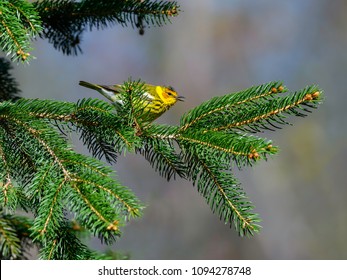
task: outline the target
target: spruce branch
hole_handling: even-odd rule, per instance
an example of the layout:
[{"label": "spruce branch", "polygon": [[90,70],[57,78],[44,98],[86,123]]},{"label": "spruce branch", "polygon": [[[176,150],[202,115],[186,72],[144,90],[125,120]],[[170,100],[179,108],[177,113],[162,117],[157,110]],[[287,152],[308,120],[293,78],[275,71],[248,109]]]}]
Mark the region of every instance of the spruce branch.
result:
[{"label": "spruce branch", "polygon": [[30,53],[31,49],[31,41],[38,36],[47,39],[57,49],[68,55],[76,55],[82,52],[81,45],[82,35],[86,30],[101,29],[113,26],[117,24],[124,26],[130,25],[139,29],[140,34],[144,34],[144,28],[148,26],[162,26],[167,23],[181,11],[176,1],[156,1],[146,0],[110,1],[84,0],[80,1],[68,0],[49,0],[37,1],[32,3],[25,0],[7,0],[0,2],[0,46],[2,50],[14,60],[28,61],[33,57]]},{"label": "spruce branch", "polygon": [[315,108],[320,102],[320,92],[317,86],[311,86],[293,94],[282,97],[277,95],[288,90],[279,82],[270,83],[250,88],[234,94],[228,94],[220,97],[216,97],[187,112],[181,119],[181,132],[193,128],[209,127],[204,131],[235,131],[239,130],[249,132],[261,132],[265,130],[271,130],[278,129],[280,125],[290,124],[284,120],[286,115],[303,116],[310,112],[310,108]]},{"label": "spruce branch", "polygon": [[294,116],[305,117],[307,113],[311,112],[310,108],[315,108],[320,101],[320,92],[317,86],[310,86],[302,90],[286,97],[279,97],[267,102],[263,102],[250,109],[240,118],[236,121],[229,119],[225,122],[211,129],[214,131],[229,130],[235,128],[239,128],[242,130],[244,126],[259,132],[256,128],[265,129],[271,129],[271,127],[278,128],[275,124],[287,124],[284,120],[285,114]]},{"label": "spruce branch", "polygon": [[29,249],[33,247],[34,245],[29,237],[31,233],[30,229],[32,225],[32,221],[28,218],[16,215],[6,214],[1,209],[0,214],[0,259],[26,259],[28,254]]},{"label": "spruce branch", "polygon": [[42,29],[41,26],[41,22],[37,11],[33,6],[33,4],[25,0],[9,0],[0,2],[0,45],[3,51],[14,60],[28,61],[32,57],[29,52],[31,48],[30,44],[32,39],[40,33]]},{"label": "spruce branch", "polygon": [[144,156],[154,169],[159,172],[159,175],[164,177],[169,181],[173,177],[174,179],[177,175],[182,178],[186,178],[186,166],[181,154],[177,153],[173,141],[163,141],[156,138],[148,137],[143,136],[144,140],[143,141],[142,147],[137,150],[137,152]]},{"label": "spruce branch", "polygon": [[252,212],[254,207],[248,199],[234,176],[231,174],[228,161],[219,160],[219,163],[215,158],[207,156],[198,156],[195,154],[190,155],[186,155],[186,160],[189,164],[189,177],[197,187],[198,192],[203,195],[213,212],[217,212],[220,219],[231,226],[234,225],[235,229],[241,236],[252,235],[260,230],[260,226],[257,224],[260,220],[258,215]]},{"label": "spruce branch", "polygon": [[86,0],[82,1],[62,0],[46,0],[39,1],[34,4],[42,19],[44,30],[41,36],[48,39],[51,44],[57,49],[68,55],[76,55],[82,51],[80,45],[82,33],[88,29],[101,29],[118,24],[122,26],[130,25],[139,29],[141,35],[144,31],[144,27],[149,26],[161,26],[169,22],[171,17],[177,16],[179,11],[179,7],[175,1],[152,1],[148,0],[142,1],[135,0],[123,1],[106,1]]},{"label": "spruce branch", "polygon": [[[322,101],[322,91],[316,86],[311,86],[283,97],[277,95],[288,90],[279,82],[271,82],[266,84],[253,87],[237,93],[214,98],[200,105],[183,115],[180,126],[170,126],[148,123],[140,111],[137,118],[133,117],[136,110],[134,103],[128,102],[127,113],[130,121],[135,129],[134,134],[143,139],[144,146],[138,150],[160,174],[168,179],[175,174],[192,181],[199,191],[204,197],[213,211],[217,213],[224,222],[234,226],[240,235],[252,235],[260,229],[258,215],[252,212],[253,206],[248,200],[236,179],[232,174],[233,164],[240,168],[253,164],[262,159],[266,159],[279,151],[270,141],[247,133],[258,132],[277,129],[278,125],[289,124],[285,119],[286,115],[305,116]],[[124,92],[131,101],[133,93],[136,97],[141,96],[141,85],[139,81],[132,83],[125,83]],[[162,153],[166,149],[172,156]],[[180,150],[175,148],[175,142]],[[137,133],[140,127],[141,133]]]},{"label": "spruce branch", "polygon": [[[61,242],[60,237],[62,232],[61,227],[64,223],[67,211],[73,213],[76,220],[88,230],[107,243],[112,242],[120,233],[120,229],[128,218],[140,215],[142,206],[131,191],[117,182],[112,176],[111,170],[92,158],[75,153],[67,143],[65,138],[57,132],[48,121],[42,118],[42,114],[47,113],[47,108],[56,109],[52,115],[58,119],[65,119],[74,118],[73,114],[66,115],[68,109],[75,108],[74,113],[85,112],[80,106],[62,103],[53,105],[48,102],[45,110],[40,112],[41,116],[37,117],[38,111],[37,106],[44,104],[39,101],[20,99],[16,103],[6,102],[0,103],[0,123],[2,140],[0,144],[2,185],[0,199],[2,207],[9,209],[15,209],[20,205],[34,213],[35,217],[31,231],[31,237],[37,242],[44,244],[52,244],[54,240]],[[85,118],[83,123],[94,124],[94,122]],[[98,107],[98,113],[103,109]]]},{"label": "spruce branch", "polygon": [[240,107],[246,109],[250,106],[253,106],[259,102],[259,100],[267,100],[273,97],[275,93],[281,92],[285,92],[288,90],[279,82],[273,82],[266,84],[252,87],[248,89],[235,93],[215,97],[205,102],[183,115],[181,119],[181,126],[180,130],[183,131],[191,127],[199,125],[204,125],[206,120],[210,121],[218,118],[222,119],[223,116],[229,117],[230,113],[235,112],[235,114]]},{"label": "spruce branch", "polygon": [[75,131],[80,133],[80,138],[83,142],[90,150],[95,157],[100,158],[105,157],[107,161],[112,162],[116,161],[118,154],[126,150],[134,151],[140,141],[133,133],[133,129],[126,119],[120,116],[124,116],[118,112],[116,113],[113,106],[101,100],[95,99],[83,99],[75,104],[73,103],[45,100],[18,100],[17,107],[28,111],[30,115],[36,118],[45,119],[49,120],[62,131]]},{"label": "spruce branch", "polygon": [[81,241],[78,237],[68,221],[64,219],[57,228],[57,233],[53,238],[49,238],[41,245],[40,258],[50,260],[71,260],[75,259],[80,260],[90,259],[91,253],[87,246],[81,242]]}]

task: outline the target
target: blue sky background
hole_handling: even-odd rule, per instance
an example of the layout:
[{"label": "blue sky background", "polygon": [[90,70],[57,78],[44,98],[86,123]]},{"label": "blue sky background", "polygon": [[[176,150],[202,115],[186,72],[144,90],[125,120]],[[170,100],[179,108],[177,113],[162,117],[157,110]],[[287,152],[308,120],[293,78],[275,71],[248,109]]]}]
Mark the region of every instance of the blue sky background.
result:
[{"label": "blue sky background", "polygon": [[[190,182],[179,179],[168,183],[155,172],[144,159],[137,155],[122,156],[114,167],[120,181],[131,188],[147,206],[142,219],[132,221],[124,230],[124,234],[111,248],[128,253],[134,259],[347,259],[347,180],[345,159],[347,155],[346,111],[347,27],[347,1],[305,0],[280,1],[270,0],[248,1],[226,1],[191,0],[187,1],[178,1],[183,12],[167,26],[146,28],[144,36],[140,36],[137,30],[116,26],[100,31],[87,32],[83,34],[82,43],[83,54],[76,57],[68,57],[57,51],[46,41],[40,39],[35,42],[33,54],[38,58],[27,65],[16,65],[14,73],[20,84],[24,97],[75,101],[84,97],[103,98],[96,93],[78,85],[79,79],[102,84],[120,83],[131,77],[156,84],[169,84],[186,97],[186,102],[178,104],[157,121],[162,123],[177,124],[182,114],[205,100],[269,81],[281,80],[292,90],[298,90],[310,84],[317,84],[324,90],[326,97],[324,104],[307,117],[290,119],[294,125],[264,135],[280,147],[280,153],[266,162],[262,162],[254,167],[235,172],[262,219],[262,231],[253,238],[241,238],[210,211],[209,207]],[[93,239],[92,246],[103,250],[107,248]],[[76,148],[82,152],[87,152],[75,138]]]}]

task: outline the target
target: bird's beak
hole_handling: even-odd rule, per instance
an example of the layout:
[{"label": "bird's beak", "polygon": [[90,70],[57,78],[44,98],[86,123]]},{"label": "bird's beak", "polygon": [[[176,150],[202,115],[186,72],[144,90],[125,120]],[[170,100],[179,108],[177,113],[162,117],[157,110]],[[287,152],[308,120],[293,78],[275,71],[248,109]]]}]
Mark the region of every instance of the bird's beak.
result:
[{"label": "bird's beak", "polygon": [[177,99],[179,101],[184,101],[185,97],[183,96],[177,96],[176,100]]}]

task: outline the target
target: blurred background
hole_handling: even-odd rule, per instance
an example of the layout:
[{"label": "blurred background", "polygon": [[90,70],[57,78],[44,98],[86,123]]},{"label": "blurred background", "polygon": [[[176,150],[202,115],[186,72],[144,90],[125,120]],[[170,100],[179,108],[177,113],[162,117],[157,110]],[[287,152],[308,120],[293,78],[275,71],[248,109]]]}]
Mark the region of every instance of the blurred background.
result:
[{"label": "blurred background", "polygon": [[[84,32],[81,45],[84,54],[73,57],[68,57],[57,51],[47,42],[39,39],[34,44],[33,54],[38,58],[27,65],[15,65],[14,73],[20,85],[23,97],[63,100],[74,102],[84,97],[102,98],[98,93],[79,86],[77,81],[82,80],[103,84],[121,83],[130,77],[156,84],[169,84],[186,97],[186,102],[178,104],[157,121],[161,123],[178,124],[180,116],[186,111],[215,96],[241,90],[251,86],[281,79],[293,92],[311,84],[317,84],[325,91],[326,99],[320,108],[305,118],[291,118],[293,126],[287,126],[280,130],[260,135],[273,140],[281,151],[267,162],[261,162],[254,167],[235,171],[246,192],[263,220],[261,232],[252,238],[241,238],[215,215],[191,183],[180,179],[169,182],[159,176],[140,155],[121,156],[114,168],[120,181],[131,188],[147,206],[141,219],[133,220],[123,229],[123,236],[110,248],[130,255],[131,259],[347,259],[347,175],[345,161],[347,154],[346,110],[347,28],[347,0],[295,0],[289,1],[267,0],[250,1],[244,0],[198,0],[178,1],[183,11],[166,26],[146,28],[144,37],[131,27],[123,28],[119,25],[100,31]],[[102,250],[108,249],[93,239],[92,247]],[[76,140],[75,145],[79,151],[88,153]]]}]

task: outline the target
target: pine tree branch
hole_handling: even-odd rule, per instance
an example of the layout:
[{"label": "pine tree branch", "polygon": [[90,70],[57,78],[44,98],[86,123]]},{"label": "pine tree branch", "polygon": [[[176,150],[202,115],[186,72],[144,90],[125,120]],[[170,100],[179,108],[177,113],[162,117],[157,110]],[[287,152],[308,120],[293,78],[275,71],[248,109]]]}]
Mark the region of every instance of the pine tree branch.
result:
[{"label": "pine tree branch", "polygon": [[[36,215],[32,229],[32,235],[38,240],[44,244],[49,240],[56,240],[59,233],[57,229],[65,219],[65,210],[74,212],[78,221],[90,231],[96,234],[107,243],[111,242],[120,233],[119,229],[127,217],[140,216],[141,206],[137,198],[125,187],[121,185],[111,178],[111,169],[102,166],[97,160],[74,153],[64,140],[45,120],[35,118],[27,109],[36,102],[31,101],[19,100],[18,103],[3,102],[0,117],[0,123],[5,141],[0,144],[3,155],[8,155],[12,139],[15,138],[15,142],[19,144],[18,149],[11,152],[11,157],[4,160],[11,172],[7,171],[7,176],[15,179],[19,184],[18,188],[25,192],[28,206]],[[33,160],[33,167],[16,163],[22,158],[23,153]],[[18,169],[18,165],[24,169],[23,173],[30,173],[30,176],[21,178],[13,169]],[[7,194],[9,188],[4,184],[1,194]],[[72,106],[60,106],[57,111],[61,112]],[[7,205],[15,202],[8,201],[10,196],[4,195]],[[77,107],[78,112],[86,112]],[[56,114],[60,119],[63,115]]]},{"label": "pine tree branch", "polygon": [[237,133],[231,133],[208,131],[189,131],[189,133],[177,135],[176,141],[181,145],[188,146],[190,151],[194,153],[202,153],[209,152],[213,158],[225,158],[236,163],[239,168],[246,165],[252,165],[255,160],[266,159],[268,155],[276,153],[277,148],[272,145],[271,141],[249,135]]},{"label": "pine tree branch", "polygon": [[216,159],[202,156],[198,157],[194,154],[186,154],[186,161],[190,163],[189,177],[197,187],[199,193],[203,195],[213,212],[217,212],[220,219],[229,224],[234,226],[237,231],[241,236],[248,235],[252,235],[259,231],[259,226],[257,223],[260,221],[257,214],[252,213],[253,207],[239,186],[239,184],[236,179],[232,176],[230,172],[223,172],[223,168],[228,168],[228,163],[223,161],[216,161]]},{"label": "pine tree branch", "polygon": [[180,154],[177,153],[172,142],[173,141],[164,141],[149,137],[145,138],[144,139],[144,143],[142,147],[137,150],[137,152],[144,156],[146,160],[148,160],[154,169],[159,172],[159,175],[165,177],[169,181],[173,176],[174,180],[176,175],[182,178],[186,178],[186,165],[182,158]]},{"label": "pine tree branch", "polygon": [[86,0],[78,2],[70,0],[58,0],[54,1],[48,0],[39,1],[34,4],[41,17],[43,23],[44,29],[42,36],[48,39],[51,44],[57,49],[68,55],[76,55],[82,51],[80,47],[82,33],[87,29],[91,30],[94,28],[101,29],[118,24],[126,26],[130,23],[134,28],[135,26],[140,30],[140,34],[143,34],[145,25],[161,26],[169,22],[171,17],[177,16],[179,11],[179,7],[175,1],[152,1],[148,0],[140,1],[136,0],[120,1],[106,1]]},{"label": "pine tree branch", "polygon": [[32,222],[27,218],[3,213],[3,208],[0,211],[0,259],[25,259],[28,251],[33,245],[29,237],[31,232],[30,231],[30,227],[32,226]]},{"label": "pine tree branch", "polygon": [[125,118],[120,117],[119,112],[115,114],[113,106],[101,100],[94,99],[83,99],[76,104],[65,102],[42,100],[21,100],[17,102],[17,106],[29,112],[30,115],[37,118],[47,119],[54,122],[53,124],[61,128],[62,132],[64,129],[76,131],[80,133],[80,138],[92,153],[96,157],[100,158],[105,157],[108,162],[115,162],[118,154],[125,150],[133,151],[140,141],[133,133],[133,128],[128,123]]},{"label": "pine tree branch", "polygon": [[[190,111],[181,118],[181,126],[180,130],[184,131],[191,128],[198,128],[207,127],[204,132],[211,131],[235,131],[239,130],[249,132],[261,132],[264,130],[273,130],[281,127],[277,125],[290,124],[285,121],[285,115],[305,116],[307,112],[310,112],[310,108],[315,108],[321,101],[321,93],[317,86],[311,86],[293,94],[282,97],[276,95],[286,89],[279,83],[270,83],[260,86],[251,88],[238,93],[214,98],[204,103]],[[263,92],[269,94],[261,94]]]},{"label": "pine tree branch", "polygon": [[71,226],[71,224],[65,219],[59,226],[57,230],[57,234],[54,239],[49,239],[44,243],[40,252],[40,258],[50,260],[84,260],[93,259],[92,252],[88,249],[86,245],[81,242],[80,238],[78,238],[77,233]]},{"label": "pine tree branch", "polygon": [[76,55],[82,51],[80,45],[83,32],[94,28],[98,29],[102,29],[118,24],[125,26],[130,25],[139,29],[140,34],[143,34],[145,26],[161,26],[170,21],[170,18],[177,16],[180,9],[175,1],[157,1],[143,0],[145,1],[131,0],[124,1],[90,0],[77,1],[69,0],[50,0],[38,1],[31,3],[25,0],[9,0],[0,2],[0,46],[3,51],[11,56],[11,60],[29,61],[33,56],[29,53],[31,49],[31,40],[38,35],[47,39],[57,49],[68,55]]},{"label": "pine tree branch", "polygon": [[250,104],[255,104],[256,101],[263,100],[267,100],[277,93],[286,92],[287,90],[282,84],[281,82],[273,82],[266,84],[252,87],[243,91],[222,96],[215,97],[205,102],[193,109],[188,112],[182,116],[180,124],[181,126],[180,130],[183,131],[191,127],[198,126],[196,125],[204,126],[205,124],[204,120],[210,122],[212,118],[217,117],[223,116],[225,114],[230,114],[233,110],[237,114],[237,109],[243,106],[247,106]]},{"label": "pine tree branch", "polygon": [[315,108],[317,104],[321,101],[321,94],[317,86],[311,86],[304,89],[289,96],[281,98],[277,98],[270,101],[262,104],[244,114],[237,122],[232,122],[228,124],[222,124],[221,126],[215,127],[210,130],[215,131],[227,130],[235,128],[241,128],[245,126],[249,126],[252,124],[256,127],[260,126],[263,128],[267,128],[264,125],[264,120],[268,120],[268,124],[274,126],[271,122],[283,124],[283,113],[302,117],[306,116],[305,112],[312,112],[307,108]]},{"label": "pine tree branch", "polygon": [[30,40],[38,34],[42,30],[39,16],[32,4],[24,0],[9,0],[9,1],[0,1],[0,45],[3,51],[9,55],[14,60],[20,59],[18,60],[26,61],[32,57],[29,52],[31,49],[30,44]]},{"label": "pine tree branch", "polygon": [[21,247],[20,240],[17,236],[15,231],[8,222],[8,221],[2,218],[0,220],[0,246],[5,249],[3,249],[1,254],[8,258],[16,258],[20,255],[21,251]]}]

